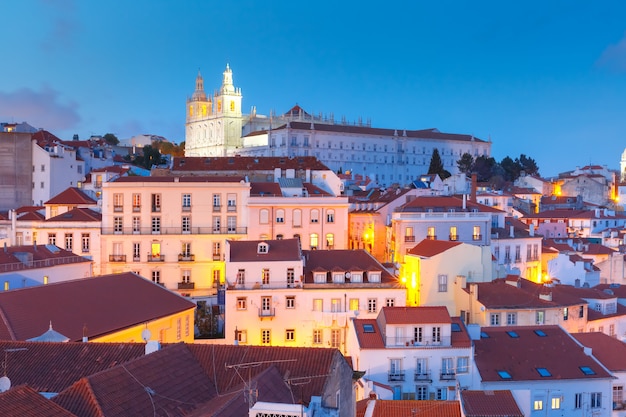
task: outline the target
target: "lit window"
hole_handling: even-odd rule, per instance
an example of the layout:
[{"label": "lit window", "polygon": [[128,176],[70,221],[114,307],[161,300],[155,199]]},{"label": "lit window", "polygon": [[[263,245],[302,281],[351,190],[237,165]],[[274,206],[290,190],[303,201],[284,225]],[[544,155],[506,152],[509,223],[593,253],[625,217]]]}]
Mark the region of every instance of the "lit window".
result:
[{"label": "lit window", "polygon": [[313,344],[316,345],[321,345],[323,342],[323,334],[321,329],[314,329],[313,332]]},{"label": "lit window", "polygon": [[551,400],[551,409],[556,410],[561,408],[561,397],[552,397]]},{"label": "lit window", "polygon": [[349,301],[349,305],[350,311],[358,311],[359,309],[359,299],[357,298],[351,298]]},{"label": "lit window", "polygon": [[245,297],[238,297],[237,300],[237,310],[246,310],[247,308],[247,298]]},{"label": "lit window", "polygon": [[310,246],[311,250],[314,250],[318,248],[318,243],[319,245],[318,238],[318,234],[314,233],[313,232],[310,236]]},{"label": "lit window", "polygon": [[285,335],[285,339],[287,342],[291,342],[295,341],[295,329],[287,329]]},{"label": "lit window", "polygon": [[261,329],[261,342],[263,345],[267,345],[271,344],[271,330],[267,329],[263,329],[262,331]]},{"label": "lit window", "polygon": [[539,411],[537,410],[543,410],[543,400],[541,399],[535,399],[533,402],[533,410]]}]

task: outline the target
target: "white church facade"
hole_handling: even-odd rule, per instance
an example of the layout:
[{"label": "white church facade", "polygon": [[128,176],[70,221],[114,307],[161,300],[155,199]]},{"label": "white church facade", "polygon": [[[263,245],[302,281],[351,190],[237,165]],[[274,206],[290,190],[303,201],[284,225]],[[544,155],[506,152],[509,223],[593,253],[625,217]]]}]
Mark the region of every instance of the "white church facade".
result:
[{"label": "white church facade", "polygon": [[343,117],[341,121],[335,121],[334,116],[311,115],[297,105],[284,114],[267,116],[257,115],[254,106],[250,114],[244,115],[241,111],[242,96],[241,89],[234,86],[232,72],[227,64],[220,89],[211,97],[207,97],[204,89],[202,76],[198,73],[195,92],[187,101],[186,140],[185,156],[282,156],[287,157],[314,156],[334,171],[368,176],[382,186],[394,184],[405,185],[427,172],[434,150],[438,150],[445,169],[454,174],[458,172],[456,161],[466,152],[474,157],[491,155],[491,142],[479,139],[471,135],[444,133],[436,129],[412,130],[373,128],[369,122],[348,123]]}]

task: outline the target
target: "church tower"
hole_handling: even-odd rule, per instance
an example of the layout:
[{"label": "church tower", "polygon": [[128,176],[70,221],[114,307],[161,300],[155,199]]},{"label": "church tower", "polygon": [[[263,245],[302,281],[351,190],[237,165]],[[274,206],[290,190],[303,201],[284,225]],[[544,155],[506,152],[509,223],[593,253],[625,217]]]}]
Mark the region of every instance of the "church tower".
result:
[{"label": "church tower", "polygon": [[242,122],[241,104],[242,100],[241,89],[234,87],[232,71],[227,63],[220,89],[216,91],[213,98],[207,98],[204,89],[202,75],[198,73],[195,90],[191,98],[187,100],[186,135],[185,156],[224,156],[236,153],[236,149],[241,146]]}]

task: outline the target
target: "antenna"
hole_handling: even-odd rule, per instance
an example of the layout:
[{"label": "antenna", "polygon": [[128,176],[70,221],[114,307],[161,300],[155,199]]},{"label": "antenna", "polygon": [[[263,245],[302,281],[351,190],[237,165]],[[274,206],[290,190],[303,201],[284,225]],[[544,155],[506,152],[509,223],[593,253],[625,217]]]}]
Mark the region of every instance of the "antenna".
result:
[{"label": "antenna", "polygon": [[8,353],[12,352],[23,351],[29,350],[26,348],[14,348],[12,349],[4,349],[5,357],[3,363],[2,363],[4,375],[0,379],[0,393],[9,390],[11,386],[11,382],[7,375]]}]

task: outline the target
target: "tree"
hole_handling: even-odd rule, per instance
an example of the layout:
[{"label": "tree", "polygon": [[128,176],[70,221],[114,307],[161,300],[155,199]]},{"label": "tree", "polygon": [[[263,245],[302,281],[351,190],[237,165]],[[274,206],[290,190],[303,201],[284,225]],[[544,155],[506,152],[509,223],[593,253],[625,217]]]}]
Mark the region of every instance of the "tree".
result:
[{"label": "tree", "polygon": [[147,169],[151,169],[153,165],[158,165],[163,163],[163,159],[158,149],[151,146],[152,145],[147,145],[143,147],[143,156],[138,156],[135,160],[135,164],[143,167]]},{"label": "tree", "polygon": [[474,159],[470,153],[464,153],[459,160],[456,161],[457,165],[458,168],[460,172],[466,174],[470,174],[474,163]]},{"label": "tree", "polygon": [[520,166],[517,160],[514,160],[508,156],[503,158],[500,165],[503,170],[503,176],[506,181],[515,181],[519,176],[520,170]]},{"label": "tree", "polygon": [[437,174],[442,180],[451,176],[450,172],[445,169],[437,148],[434,148],[432,156],[427,174]]},{"label": "tree", "polygon": [[522,171],[523,170],[527,175],[539,175],[539,168],[536,163],[536,161],[532,158],[528,157],[524,154],[521,154],[519,159],[519,163]]},{"label": "tree", "polygon": [[497,164],[494,158],[482,155],[477,157],[474,163],[472,171],[477,174],[477,181],[482,182],[487,182],[491,179],[493,172],[494,168]]},{"label": "tree", "polygon": [[103,137],[106,142],[110,145],[114,146],[119,144],[119,140],[114,134],[110,133],[106,133]]}]

